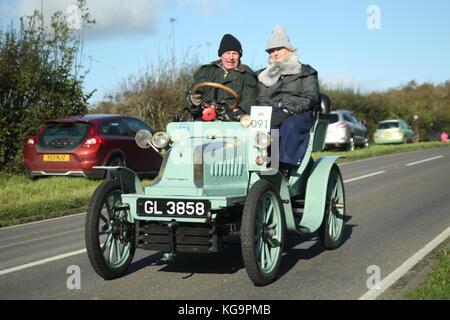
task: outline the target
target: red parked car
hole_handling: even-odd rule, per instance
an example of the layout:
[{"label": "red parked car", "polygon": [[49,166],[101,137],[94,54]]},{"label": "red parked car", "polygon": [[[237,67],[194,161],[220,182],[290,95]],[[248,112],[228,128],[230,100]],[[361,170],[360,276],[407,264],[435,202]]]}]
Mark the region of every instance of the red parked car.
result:
[{"label": "red parked car", "polygon": [[163,158],[154,148],[142,149],[135,143],[135,133],[143,128],[155,133],[150,127],[140,120],[131,116],[103,114],[89,114],[51,120],[45,123],[36,135],[27,139],[24,148],[24,161],[28,176],[32,178],[40,176],[60,175],[69,176],[81,176],[89,178],[103,178],[105,174],[104,170],[93,169],[93,166],[100,166],[104,165],[113,166],[119,165],[128,167],[135,171],[141,176],[151,176],[158,173]]}]

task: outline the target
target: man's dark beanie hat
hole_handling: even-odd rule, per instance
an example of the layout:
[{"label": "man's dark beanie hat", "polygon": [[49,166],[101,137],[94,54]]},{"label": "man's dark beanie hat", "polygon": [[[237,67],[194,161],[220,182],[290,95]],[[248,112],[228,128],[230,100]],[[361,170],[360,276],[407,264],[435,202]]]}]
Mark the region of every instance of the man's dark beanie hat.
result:
[{"label": "man's dark beanie hat", "polygon": [[235,37],[230,34],[225,34],[222,39],[220,45],[218,52],[219,57],[220,56],[225,52],[230,51],[234,51],[239,52],[239,53],[242,58],[243,51],[241,45],[241,43]]}]

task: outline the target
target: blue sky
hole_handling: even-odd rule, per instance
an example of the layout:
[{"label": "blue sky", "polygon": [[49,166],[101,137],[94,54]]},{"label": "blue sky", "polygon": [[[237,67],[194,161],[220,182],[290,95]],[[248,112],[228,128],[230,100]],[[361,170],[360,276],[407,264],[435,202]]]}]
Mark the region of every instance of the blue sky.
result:
[{"label": "blue sky", "polygon": [[[439,83],[450,79],[450,1],[446,0],[291,0],[278,1],[249,0],[86,0],[92,16],[98,23],[86,31],[84,55],[84,64],[90,68],[85,84],[86,90],[98,89],[90,103],[101,101],[106,93],[113,92],[125,78],[144,72],[149,62],[156,64],[159,57],[168,56],[174,45],[177,56],[197,57],[202,64],[217,59],[217,50],[222,36],[229,32],[241,41],[244,52],[242,60],[256,71],[267,64],[267,54],[264,50],[274,25],[281,24],[285,26],[293,46],[297,48],[301,61],[311,65],[318,70],[320,79],[332,87],[349,86],[365,92],[384,90],[404,84],[413,79],[420,83],[426,82]],[[41,0],[0,0],[0,21],[2,25],[41,7]],[[42,0],[45,16],[56,10],[66,11],[75,0]],[[379,17],[367,9],[374,5]],[[368,21],[379,28],[368,28]]]}]

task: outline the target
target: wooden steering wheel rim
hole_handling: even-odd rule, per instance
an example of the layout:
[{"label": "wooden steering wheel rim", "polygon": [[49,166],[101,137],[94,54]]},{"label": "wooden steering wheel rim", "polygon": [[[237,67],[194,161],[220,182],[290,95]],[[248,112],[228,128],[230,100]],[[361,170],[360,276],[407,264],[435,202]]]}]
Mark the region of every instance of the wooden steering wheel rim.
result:
[{"label": "wooden steering wheel rim", "polygon": [[235,91],[228,87],[224,85],[218,83],[210,82],[201,82],[194,86],[192,90],[192,93],[196,93],[198,89],[202,88],[203,87],[212,87],[225,90],[226,91],[230,93],[234,98],[234,103],[228,108],[233,109],[237,107],[239,101],[239,97]]}]

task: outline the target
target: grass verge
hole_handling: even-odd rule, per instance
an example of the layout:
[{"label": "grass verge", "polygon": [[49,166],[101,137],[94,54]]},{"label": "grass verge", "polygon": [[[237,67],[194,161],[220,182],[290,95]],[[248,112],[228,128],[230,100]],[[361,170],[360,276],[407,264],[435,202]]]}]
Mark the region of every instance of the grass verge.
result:
[{"label": "grass verge", "polygon": [[441,142],[417,142],[419,143],[405,144],[375,145],[371,145],[369,148],[357,149],[351,152],[339,151],[327,151],[314,153],[313,156],[316,159],[321,156],[327,156],[340,155],[345,157],[338,160],[338,162],[352,161],[372,157],[379,156],[396,153],[406,152],[426,149],[430,148],[445,147],[449,147],[450,145],[449,143]]},{"label": "grass verge", "polygon": [[425,283],[413,289],[406,294],[406,298],[410,300],[450,300],[450,247],[442,250],[437,254],[434,266],[428,275]]},{"label": "grass verge", "polygon": [[[64,177],[56,177],[42,178],[35,180],[30,180],[23,175],[13,175],[0,172],[0,227],[2,227],[51,218],[82,212],[86,211],[90,199],[97,186],[103,181],[100,180],[89,180],[84,178]],[[316,153],[312,157],[317,158],[323,155],[342,155],[346,157],[338,161],[349,161],[394,153],[425,149],[430,148],[450,146],[450,144],[439,142],[424,142],[420,143],[399,145],[373,145],[365,149],[358,149],[352,152],[338,151],[331,151]],[[149,181],[143,181],[143,185],[148,185]]]},{"label": "grass verge", "polygon": [[0,173],[0,226],[2,227],[29,222],[62,216],[86,211],[89,200],[96,188],[102,182],[99,180],[89,180],[84,178],[60,177],[51,177],[34,180],[30,180],[23,175],[16,175]]}]

